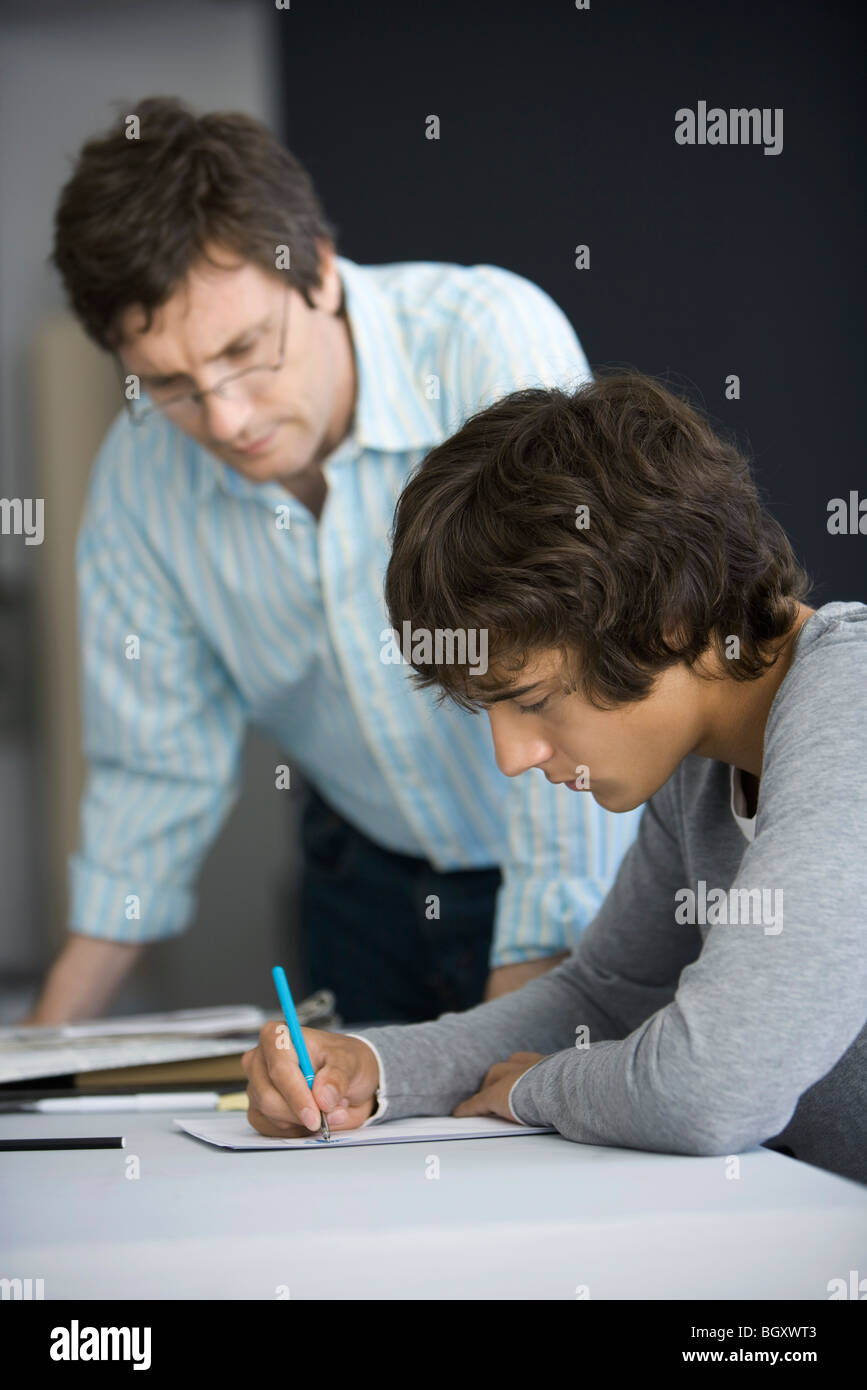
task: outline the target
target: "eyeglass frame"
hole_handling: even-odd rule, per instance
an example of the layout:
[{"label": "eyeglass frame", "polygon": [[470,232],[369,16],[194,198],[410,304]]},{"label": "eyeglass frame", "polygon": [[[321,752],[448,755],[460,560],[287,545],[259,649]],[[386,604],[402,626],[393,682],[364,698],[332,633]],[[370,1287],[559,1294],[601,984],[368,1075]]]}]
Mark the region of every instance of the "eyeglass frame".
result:
[{"label": "eyeglass frame", "polygon": [[181,393],[160,405],[152,403],[136,414],[131,400],[126,393],[127,378],[134,375],[140,383],[140,378],[134,373],[126,372],[118,354],[114,352],[115,364],[119,371],[125,406],[133,425],[139,425],[154,413],[166,413],[168,409],[183,401],[188,400],[200,406],[205,396],[219,392],[229,383],[256,372],[278,372],[285,363],[288,323],[289,315],[288,310],[290,285],[285,285],[284,290],[279,356],[277,363],[272,366],[256,365],[241,369],[222,378],[211,387],[201,390],[197,388]]}]

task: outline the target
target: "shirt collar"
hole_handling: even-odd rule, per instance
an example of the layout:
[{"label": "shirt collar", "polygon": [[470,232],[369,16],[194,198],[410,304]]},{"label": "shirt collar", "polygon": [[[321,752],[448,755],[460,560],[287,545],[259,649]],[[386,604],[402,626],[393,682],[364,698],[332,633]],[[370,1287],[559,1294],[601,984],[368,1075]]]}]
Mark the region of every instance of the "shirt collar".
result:
[{"label": "shirt collar", "polygon": [[[393,303],[377,282],[373,268],[362,266],[340,255],[336,260],[345,295],[346,310],[353,341],[357,374],[356,408],[349,433],[330,457],[331,462],[345,461],[365,449],[398,452],[431,448],[445,439],[445,431],[423,393],[424,378],[413,368]],[[280,484],[255,483],[247,480],[202,448],[196,450],[207,464],[200,470],[203,491],[218,485],[233,495],[262,496]]]},{"label": "shirt collar", "polygon": [[743,836],[751,843],[755,840],[756,817],[748,815],[746,796],[743,787],[741,770],[731,764],[730,795],[730,805],[731,813]]},{"label": "shirt collar", "polygon": [[377,282],[375,270],[338,256],[337,261],[346,296],[346,306],[355,349],[358,383],[354,433],[361,448],[401,451],[431,447],[445,439],[445,432],[423,394],[424,381],[420,373],[413,369],[394,307]]}]

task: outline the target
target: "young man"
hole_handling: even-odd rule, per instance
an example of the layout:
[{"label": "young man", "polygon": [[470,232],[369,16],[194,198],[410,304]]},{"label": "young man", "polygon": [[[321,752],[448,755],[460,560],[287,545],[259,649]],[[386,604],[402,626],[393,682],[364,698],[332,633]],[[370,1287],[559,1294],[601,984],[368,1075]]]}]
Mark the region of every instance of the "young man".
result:
[{"label": "young man", "polygon": [[394,504],[413,467],[481,404],[520,384],[578,382],[589,374],[582,348],[561,311],[535,285],[496,267],[416,263],[363,267],[335,254],[333,233],[306,173],[261,124],[238,113],[196,116],[175,100],[151,98],[83,148],[56,212],[55,256],[73,307],[90,336],[117,359],[120,412],[97,459],[78,548],[86,753],[90,764],[79,849],[71,863],[71,934],[30,1021],[46,1023],[98,1013],[146,943],[181,932],[193,916],[195,875],[236,794],[243,733],[251,722],[265,729],[287,756],[275,771],[275,796],[301,771],[312,789],[303,824],[302,919],[311,987],[333,987],[342,1017],[357,1022],[427,1019],[510,989],[561,959],[601,902],[638,824],[565,803],[536,774],[504,794],[485,728],[457,707],[438,715],[393,651],[381,592]]},{"label": "young man", "polygon": [[[392,622],[425,626],[449,620],[489,630],[489,672],[414,662],[415,679],[466,707],[487,710],[500,771],[519,780],[533,768],[621,813],[649,798],[639,832],[604,903],[567,962],[513,994],[418,1026],[374,1029],[347,1037],[307,1030],[316,1076],[312,1097],[337,1129],[411,1114],[497,1115],[521,1124],[550,1124],[573,1141],[691,1154],[728,1154],[762,1143],[857,1180],[867,1181],[867,782],[867,607],[859,602],[804,606],[805,582],[782,530],[762,509],[746,461],[691,407],[648,378],[626,374],[606,376],[574,394],[539,390],[514,393],[479,414],[430,455],[400,498],[386,592]],[[288,1134],[319,1119],[293,1055],[270,1026],[246,1058],[252,1124],[267,1134]]]}]

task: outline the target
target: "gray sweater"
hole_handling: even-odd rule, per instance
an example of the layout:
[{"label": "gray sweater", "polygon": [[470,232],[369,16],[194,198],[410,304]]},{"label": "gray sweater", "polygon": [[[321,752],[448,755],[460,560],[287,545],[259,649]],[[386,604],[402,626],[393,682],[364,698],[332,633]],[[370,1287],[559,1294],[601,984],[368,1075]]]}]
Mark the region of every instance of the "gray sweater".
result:
[{"label": "gray sweater", "polygon": [[768,718],[757,816],[752,824],[736,820],[735,782],[729,765],[690,755],[645,806],[637,839],[626,855],[609,895],[566,962],[511,994],[428,1023],[362,1030],[381,1061],[380,1107],[368,1123],[405,1116],[442,1115],[480,1088],[489,1066],[520,1050],[546,1054],[511,1087],[510,1105],[517,1123],[552,1126],[575,1142],[697,1155],[728,1155],[764,1142],[840,1174],[867,1183],[867,607],[860,603],[830,603],[805,622]]}]

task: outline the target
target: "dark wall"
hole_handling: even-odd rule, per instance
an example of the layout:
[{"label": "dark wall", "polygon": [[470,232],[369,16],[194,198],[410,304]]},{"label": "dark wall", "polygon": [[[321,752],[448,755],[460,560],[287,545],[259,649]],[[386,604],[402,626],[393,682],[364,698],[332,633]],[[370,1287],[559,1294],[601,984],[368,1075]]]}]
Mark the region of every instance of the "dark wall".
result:
[{"label": "dark wall", "polygon": [[[592,364],[628,364],[666,377],[697,400],[753,454],[762,489],[815,581],[813,603],[867,597],[867,535],[829,535],[828,500],[856,490],[867,499],[863,440],[865,351],[863,38],[858,5],[842,3],[673,0],[594,0],[585,12],[568,0],[437,0],[436,4],[295,0],[290,11],[275,12],[274,33],[281,52],[283,137],[311,171],[340,236],[340,250],[359,262],[423,259],[500,263],[539,282],[569,314]],[[766,156],[761,145],[680,146],[673,139],[677,108],[783,108],[783,152]],[[591,269],[574,269],[574,246],[589,244]],[[725,400],[725,377],[740,377],[741,400]],[[425,139],[425,117],[440,117],[440,141]]]}]

